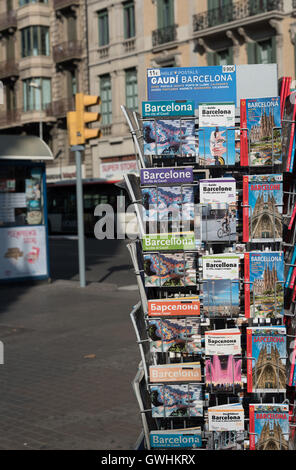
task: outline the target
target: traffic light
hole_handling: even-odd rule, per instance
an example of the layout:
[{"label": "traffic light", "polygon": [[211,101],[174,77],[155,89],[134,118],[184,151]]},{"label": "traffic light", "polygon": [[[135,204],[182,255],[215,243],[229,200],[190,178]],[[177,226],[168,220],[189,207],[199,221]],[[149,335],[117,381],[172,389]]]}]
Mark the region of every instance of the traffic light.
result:
[{"label": "traffic light", "polygon": [[70,146],[83,145],[87,140],[100,137],[101,133],[100,129],[91,129],[86,127],[87,123],[99,121],[101,117],[100,113],[93,112],[89,112],[85,111],[85,107],[96,105],[100,104],[101,101],[99,96],[91,95],[84,95],[83,93],[79,93],[75,95],[75,111],[69,112],[67,114],[67,127],[68,129]]}]

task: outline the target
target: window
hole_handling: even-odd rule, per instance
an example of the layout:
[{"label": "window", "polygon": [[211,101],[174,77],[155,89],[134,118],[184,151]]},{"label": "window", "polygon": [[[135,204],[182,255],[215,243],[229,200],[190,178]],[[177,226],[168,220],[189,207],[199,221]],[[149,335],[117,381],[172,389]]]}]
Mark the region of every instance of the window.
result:
[{"label": "window", "polygon": [[249,42],[248,45],[248,64],[254,64],[258,63],[259,64],[276,63],[276,51],[275,38],[274,36],[266,40]]},{"label": "window", "polygon": [[257,63],[262,64],[267,64],[272,62],[272,41],[270,40],[266,40],[264,41],[258,42],[257,47]]},{"label": "window", "polygon": [[77,74],[77,69],[72,69],[67,72],[67,78],[68,82],[67,85],[68,97],[71,98],[77,93],[78,93]]},{"label": "window", "polygon": [[213,52],[208,53],[207,56],[208,65],[221,65],[219,66],[226,65],[232,65],[233,63],[233,51],[232,47],[230,47],[219,51]]},{"label": "window", "polygon": [[51,103],[51,80],[48,78],[30,78],[23,81],[23,105],[24,111],[31,111],[36,110],[38,111],[46,109],[47,105]]},{"label": "window", "polygon": [[100,78],[100,87],[101,107],[102,123],[103,125],[107,125],[111,124],[112,120],[112,105],[111,82],[111,78],[109,74],[105,74],[107,75],[102,75]]},{"label": "window", "polygon": [[124,38],[126,39],[133,38],[135,35],[135,16],[134,5],[134,1],[128,1],[123,4],[124,20]]},{"label": "window", "polygon": [[108,12],[106,9],[98,12],[98,19],[99,39],[99,46],[104,46],[109,44],[109,31],[108,16]]},{"label": "window", "polygon": [[35,56],[44,55],[49,57],[49,28],[44,26],[31,26],[21,30],[21,51],[22,57]]},{"label": "window", "polygon": [[158,0],[157,3],[157,11],[158,27],[159,29],[174,25],[174,0]]},{"label": "window", "polygon": [[138,92],[137,77],[137,73],[136,68],[132,68],[125,71],[125,75],[126,95],[126,105],[128,109],[137,110],[138,108]]}]

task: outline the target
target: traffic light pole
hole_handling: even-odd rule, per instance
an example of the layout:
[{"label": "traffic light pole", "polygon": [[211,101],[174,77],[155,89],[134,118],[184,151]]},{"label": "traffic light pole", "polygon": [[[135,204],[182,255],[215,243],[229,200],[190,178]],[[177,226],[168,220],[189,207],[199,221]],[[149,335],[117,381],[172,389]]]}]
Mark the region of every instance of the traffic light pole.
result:
[{"label": "traffic light pole", "polygon": [[77,213],[78,235],[78,241],[79,263],[79,269],[80,287],[86,287],[85,270],[85,256],[84,233],[84,222],[83,199],[82,171],[81,166],[81,153],[84,149],[84,146],[72,146],[71,150],[75,152],[76,170],[76,197]]},{"label": "traffic light pole", "polygon": [[70,149],[75,152],[76,170],[76,190],[77,212],[78,236],[79,264],[80,287],[86,287],[85,270],[85,257],[84,234],[83,194],[83,190],[81,168],[81,152],[84,151],[84,145],[87,140],[101,137],[100,130],[86,127],[86,124],[98,121],[100,120],[100,114],[96,112],[88,112],[84,109],[91,106],[100,104],[100,97],[95,95],[85,95],[82,93],[77,93],[75,96],[75,111],[69,111],[67,114],[67,127],[69,139]]}]

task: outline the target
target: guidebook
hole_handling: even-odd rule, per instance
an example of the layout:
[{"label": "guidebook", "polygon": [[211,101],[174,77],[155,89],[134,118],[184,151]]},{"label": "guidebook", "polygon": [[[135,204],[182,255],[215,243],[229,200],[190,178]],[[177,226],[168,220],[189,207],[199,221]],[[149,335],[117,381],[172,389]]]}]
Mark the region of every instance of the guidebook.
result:
[{"label": "guidebook", "polygon": [[249,429],[250,435],[249,439],[250,441],[250,450],[262,450],[266,451],[273,450],[288,450],[289,444],[289,406],[286,404],[280,404],[272,403],[270,404],[250,404],[249,409],[250,425]]},{"label": "guidebook", "polygon": [[191,296],[185,297],[179,297],[162,299],[158,299],[148,300],[148,317],[172,317],[193,316],[200,317],[200,301],[198,296]]},{"label": "guidebook", "polygon": [[185,157],[190,156],[196,156],[197,152],[197,144],[195,136],[195,120],[190,118],[186,119],[179,118],[181,119],[158,119],[143,121],[144,155],[161,156],[181,156]]},{"label": "guidebook", "polygon": [[239,302],[239,282],[231,279],[220,279],[218,280],[204,280],[203,285],[203,313],[207,316],[215,318],[224,317],[230,318],[238,316],[240,311]]},{"label": "guidebook", "polygon": [[219,203],[225,203],[236,208],[236,203],[237,199],[236,192],[236,180],[231,177],[225,178],[201,179],[199,187],[200,195],[200,204]]},{"label": "guidebook", "polygon": [[222,126],[217,126],[215,127],[200,127],[198,132],[199,164],[206,166],[216,166],[235,165],[236,158],[235,157],[235,129]]},{"label": "guidebook", "polygon": [[205,349],[206,359],[205,363],[206,375],[206,381],[207,389],[209,389],[213,392],[221,392],[236,393],[242,388],[241,377],[241,366],[242,362],[240,357],[241,351],[241,331],[237,328],[230,328],[228,329],[209,331],[205,331]]},{"label": "guidebook", "polygon": [[220,255],[207,255],[202,257],[203,277],[203,311],[205,315],[212,317],[231,317],[239,315],[239,265],[240,259],[238,255],[232,254],[222,254]]},{"label": "guidebook", "polygon": [[210,331],[205,331],[205,352],[206,356],[219,355],[241,355],[241,331],[237,328],[229,328],[227,329],[222,329]]},{"label": "guidebook", "polygon": [[193,167],[179,168],[175,167],[171,168],[165,167],[167,168],[146,168],[140,170],[140,174],[141,184],[144,185],[182,184],[186,184],[193,183]]},{"label": "guidebook", "polygon": [[286,391],[286,327],[280,326],[252,327],[247,328],[247,389],[248,393],[278,393]]},{"label": "guidebook", "polygon": [[210,280],[226,279],[239,280],[239,268],[240,258],[237,254],[230,254],[203,255],[202,257],[203,279],[206,280],[212,279]]},{"label": "guidebook", "polygon": [[184,417],[199,417],[203,416],[202,385],[196,384],[191,384],[183,385],[154,385],[149,387],[152,410],[152,417],[156,418],[167,417],[173,418]]},{"label": "guidebook", "polygon": [[220,432],[227,431],[244,431],[244,409],[240,402],[233,404],[227,404],[208,408],[209,424],[209,431],[216,431]]},{"label": "guidebook", "polygon": [[144,222],[149,222],[153,221],[157,222],[168,221],[173,222],[190,221],[194,220],[194,186],[158,186],[156,187],[148,187],[142,188],[143,218]]},{"label": "guidebook", "polygon": [[244,254],[245,290],[245,316],[248,318],[272,318],[281,317],[284,313],[284,252],[251,252]]},{"label": "guidebook", "polygon": [[170,448],[182,448],[193,449],[202,447],[202,435],[200,427],[193,427],[195,428],[174,429],[162,430],[150,431],[150,444],[151,448],[165,449]]},{"label": "guidebook", "polygon": [[244,431],[212,431],[212,445],[209,439],[209,448],[215,450],[226,450],[230,451],[235,450],[244,450]]},{"label": "guidebook", "polygon": [[198,108],[199,118],[199,127],[214,127],[218,126],[231,127],[235,127],[235,103],[200,103]]},{"label": "guidebook", "polygon": [[214,355],[207,358],[205,361],[206,389],[213,393],[222,393],[235,394],[240,392],[243,386],[241,376],[242,358],[231,355]]},{"label": "guidebook", "polygon": [[201,382],[201,367],[199,362],[185,362],[187,363],[175,364],[167,364],[152,366],[149,367],[149,378],[151,383],[181,382]]},{"label": "guidebook", "polygon": [[153,352],[173,352],[197,354],[202,352],[202,342],[201,337],[200,322],[195,320],[184,318],[186,319],[158,319],[148,320],[148,336],[150,340],[150,350]]},{"label": "guidebook", "polygon": [[252,242],[256,243],[269,242],[276,242],[282,240],[282,215],[283,193],[283,176],[280,174],[271,174],[269,175],[247,175],[243,176],[243,242]]},{"label": "guidebook", "polygon": [[145,287],[171,287],[192,286],[196,285],[197,280],[196,263],[196,253],[174,253],[170,254],[150,253],[144,254],[144,271]]},{"label": "guidebook", "polygon": [[228,242],[236,240],[236,225],[237,209],[236,182],[234,178],[229,177],[227,178],[220,178],[200,180],[200,203],[202,206],[202,240],[209,241],[221,241]]},{"label": "guidebook", "polygon": [[282,160],[281,153],[281,120],[280,97],[269,97],[271,98],[242,99],[240,109],[241,126],[242,130],[241,135],[241,166],[270,166],[276,164],[281,164]]}]

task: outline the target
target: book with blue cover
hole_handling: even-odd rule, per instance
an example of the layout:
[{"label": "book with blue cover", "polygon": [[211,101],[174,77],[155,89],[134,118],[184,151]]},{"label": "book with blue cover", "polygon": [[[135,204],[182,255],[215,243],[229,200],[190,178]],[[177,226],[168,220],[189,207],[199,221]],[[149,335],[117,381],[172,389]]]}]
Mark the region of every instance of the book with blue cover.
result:
[{"label": "book with blue cover", "polygon": [[235,129],[223,126],[215,127],[201,127],[198,132],[199,144],[199,161],[200,165],[211,166],[235,165],[236,158],[235,139]]},{"label": "book with blue cover", "polygon": [[148,321],[148,336],[150,340],[150,350],[153,352],[173,352],[182,353],[197,354],[202,352],[202,340],[200,326],[200,321],[191,319],[183,318],[185,319],[154,319]]},{"label": "book with blue cover", "polygon": [[169,418],[188,417],[203,417],[203,405],[202,384],[182,384],[174,385],[162,384],[150,386],[150,394],[152,409],[152,417],[156,418],[171,417]]},{"label": "book with blue cover", "polygon": [[158,119],[143,121],[144,155],[160,156],[196,156],[197,152],[197,143],[195,135],[195,119]]},{"label": "book with blue cover", "polygon": [[161,430],[150,431],[150,444],[151,448],[163,449],[174,448],[182,448],[193,449],[202,447],[202,433],[200,427],[196,427],[192,428],[171,429]]},{"label": "book with blue cover", "polygon": [[213,318],[222,317],[234,317],[238,316],[240,311],[239,298],[239,282],[232,279],[221,279],[217,280],[209,279],[203,282],[203,311],[205,315]]},{"label": "book with blue cover", "polygon": [[145,287],[171,287],[194,286],[197,282],[197,258],[195,253],[189,253],[166,253],[165,254],[159,253],[144,253],[144,271]]},{"label": "book with blue cover", "polygon": [[145,222],[156,221],[178,221],[185,220],[189,221],[194,219],[194,186],[170,186],[172,187],[164,186],[165,187],[159,186],[157,187],[148,187],[142,188],[143,215],[143,219]]}]

